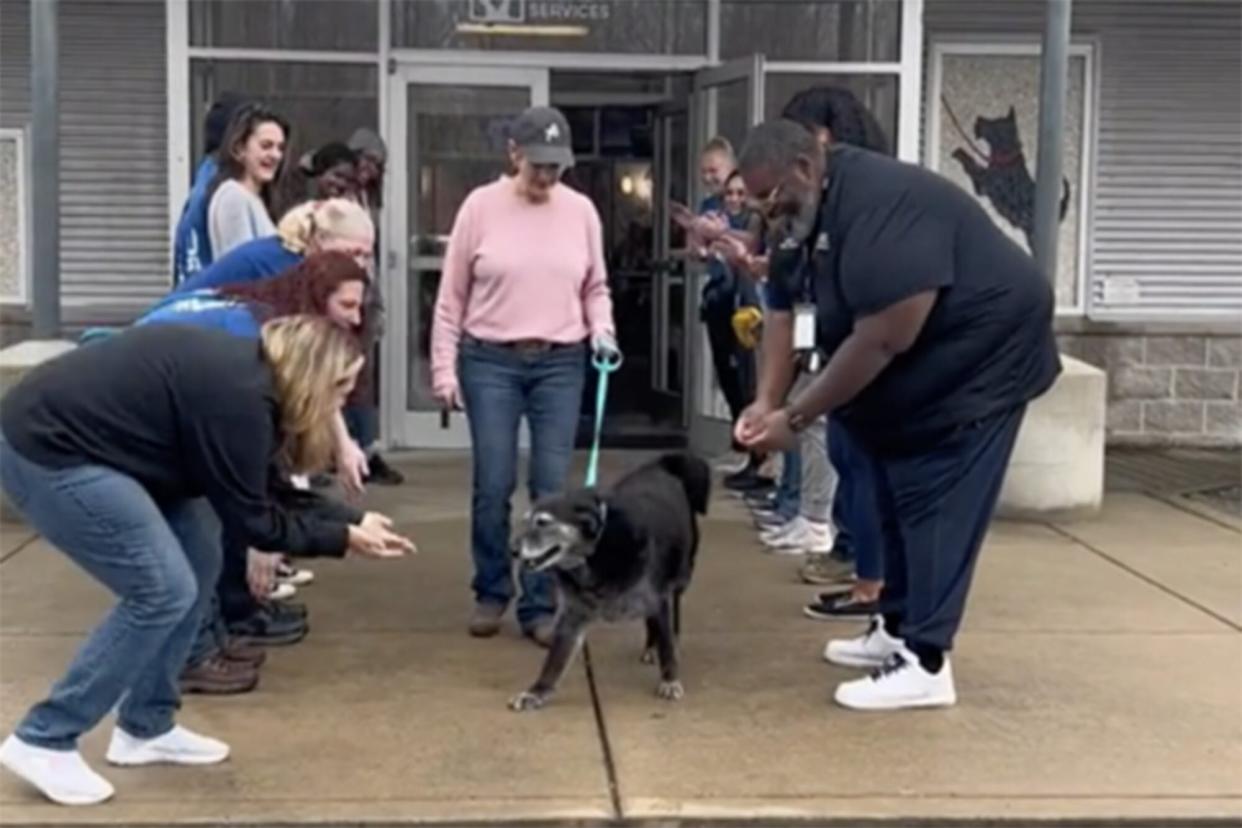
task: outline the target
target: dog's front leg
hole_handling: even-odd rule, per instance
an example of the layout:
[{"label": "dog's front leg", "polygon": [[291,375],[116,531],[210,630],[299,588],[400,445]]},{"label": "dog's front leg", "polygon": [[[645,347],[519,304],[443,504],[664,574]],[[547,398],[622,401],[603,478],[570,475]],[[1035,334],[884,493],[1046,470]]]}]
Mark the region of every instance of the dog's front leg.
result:
[{"label": "dog's front leg", "polygon": [[656,648],[662,679],[657,689],[657,695],[661,698],[672,701],[680,700],[684,695],[684,688],[679,679],[679,666],[676,639],[673,626],[673,609],[671,600],[662,601],[660,610],[655,618],[653,628],[656,635]]},{"label": "dog's front leg", "polygon": [[554,692],[559,682],[582,644],[586,630],[586,619],[567,610],[558,620],[553,642],[550,648],[539,676],[530,688],[511,699],[509,706],[514,711],[532,711],[543,707]]}]

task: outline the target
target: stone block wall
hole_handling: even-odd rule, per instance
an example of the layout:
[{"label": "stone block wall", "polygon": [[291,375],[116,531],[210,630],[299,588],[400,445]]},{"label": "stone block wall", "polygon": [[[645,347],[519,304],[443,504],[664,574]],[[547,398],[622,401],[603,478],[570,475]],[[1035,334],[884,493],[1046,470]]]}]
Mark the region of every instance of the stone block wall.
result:
[{"label": "stone block wall", "polygon": [[1107,435],[1111,445],[1242,446],[1242,331],[1235,333],[1204,334],[1064,333],[1059,336],[1062,351],[1107,371],[1108,377]]}]

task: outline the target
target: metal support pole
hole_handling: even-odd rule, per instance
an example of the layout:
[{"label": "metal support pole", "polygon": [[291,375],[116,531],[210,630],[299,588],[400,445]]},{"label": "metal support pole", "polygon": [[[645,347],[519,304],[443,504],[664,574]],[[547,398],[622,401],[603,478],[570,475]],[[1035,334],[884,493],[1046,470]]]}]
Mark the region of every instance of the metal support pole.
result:
[{"label": "metal support pole", "polygon": [[30,145],[32,223],[32,335],[37,339],[58,338],[61,329],[59,267],[59,128],[58,105],[58,0],[38,0],[30,4],[31,24],[31,112]]},{"label": "metal support pole", "polygon": [[1063,194],[1063,138],[1071,22],[1072,0],[1045,0],[1045,28],[1041,51],[1041,71],[1036,192],[1035,196],[1034,255],[1036,262],[1050,280],[1055,282],[1057,269],[1060,214],[1060,204]]}]

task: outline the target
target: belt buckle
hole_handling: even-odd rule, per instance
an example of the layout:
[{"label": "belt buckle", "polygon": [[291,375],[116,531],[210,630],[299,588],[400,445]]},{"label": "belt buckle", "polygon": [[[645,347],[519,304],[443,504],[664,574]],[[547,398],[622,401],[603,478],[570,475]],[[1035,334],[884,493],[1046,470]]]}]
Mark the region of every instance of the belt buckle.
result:
[{"label": "belt buckle", "polygon": [[512,346],[518,353],[525,355],[538,354],[546,352],[550,347],[549,343],[542,340],[534,339],[516,340]]}]

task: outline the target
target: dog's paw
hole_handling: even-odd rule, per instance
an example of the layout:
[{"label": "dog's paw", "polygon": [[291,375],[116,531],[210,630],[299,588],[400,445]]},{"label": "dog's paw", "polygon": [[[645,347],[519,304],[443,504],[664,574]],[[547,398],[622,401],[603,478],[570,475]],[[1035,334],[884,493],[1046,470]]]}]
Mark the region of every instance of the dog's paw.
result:
[{"label": "dog's paw", "polygon": [[656,647],[647,647],[642,653],[640,657],[640,662],[648,665],[655,664],[657,659]]},{"label": "dog's paw", "polygon": [[685,694],[684,687],[681,682],[677,680],[671,681],[661,681],[657,688],[656,693],[658,697],[667,701],[679,701],[683,699]]},{"label": "dog's paw", "polygon": [[528,712],[537,710],[541,708],[549,701],[547,696],[527,691],[523,692],[513,697],[509,702],[509,708],[516,712]]}]

